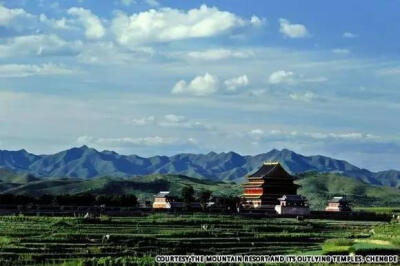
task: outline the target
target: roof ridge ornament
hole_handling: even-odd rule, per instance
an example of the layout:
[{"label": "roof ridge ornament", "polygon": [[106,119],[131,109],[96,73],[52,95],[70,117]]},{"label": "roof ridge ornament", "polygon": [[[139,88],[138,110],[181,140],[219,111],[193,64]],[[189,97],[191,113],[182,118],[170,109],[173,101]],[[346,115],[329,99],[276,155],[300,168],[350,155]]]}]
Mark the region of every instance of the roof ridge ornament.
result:
[{"label": "roof ridge ornament", "polygon": [[266,161],[262,164],[267,165],[277,165],[280,163],[277,161]]}]

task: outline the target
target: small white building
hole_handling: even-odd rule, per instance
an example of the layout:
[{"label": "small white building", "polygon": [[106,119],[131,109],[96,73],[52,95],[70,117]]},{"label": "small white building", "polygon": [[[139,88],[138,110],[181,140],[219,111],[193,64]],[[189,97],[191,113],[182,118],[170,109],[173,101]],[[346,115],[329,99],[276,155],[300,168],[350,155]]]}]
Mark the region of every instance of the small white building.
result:
[{"label": "small white building", "polygon": [[280,204],[275,206],[275,210],[278,214],[283,215],[307,215],[311,212],[310,211],[305,199],[302,196],[298,195],[283,195],[282,197],[278,199],[280,203]]},{"label": "small white building", "polygon": [[168,191],[160,191],[155,197],[154,199],[153,206],[154,209],[170,209],[171,207],[171,203],[168,196],[170,192]]},{"label": "small white building", "polygon": [[343,197],[334,197],[334,198],[328,201],[328,205],[325,209],[325,211],[332,212],[350,212],[351,210],[351,208],[349,202]]}]

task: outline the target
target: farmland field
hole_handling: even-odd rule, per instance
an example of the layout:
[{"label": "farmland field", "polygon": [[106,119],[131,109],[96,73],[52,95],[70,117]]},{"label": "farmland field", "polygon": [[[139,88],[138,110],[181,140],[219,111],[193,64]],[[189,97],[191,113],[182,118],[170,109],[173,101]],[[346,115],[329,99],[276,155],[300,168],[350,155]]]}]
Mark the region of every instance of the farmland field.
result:
[{"label": "farmland field", "polygon": [[[158,254],[311,254],[331,254],[347,252],[346,248],[369,245],[383,242],[386,248],[397,254],[400,243],[398,238],[399,224],[394,224],[375,222],[319,220],[274,219],[270,218],[256,219],[236,216],[203,214],[187,215],[153,214],[148,216],[134,217],[102,217],[98,220],[88,221],[78,218],[66,217],[6,216],[0,217],[0,265],[23,265],[28,264],[51,265],[109,265],[111,261],[117,265],[132,265],[126,263],[152,265],[154,256]],[[376,230],[376,241],[372,241],[374,237],[371,230]],[[394,239],[385,239],[391,235]]]}]

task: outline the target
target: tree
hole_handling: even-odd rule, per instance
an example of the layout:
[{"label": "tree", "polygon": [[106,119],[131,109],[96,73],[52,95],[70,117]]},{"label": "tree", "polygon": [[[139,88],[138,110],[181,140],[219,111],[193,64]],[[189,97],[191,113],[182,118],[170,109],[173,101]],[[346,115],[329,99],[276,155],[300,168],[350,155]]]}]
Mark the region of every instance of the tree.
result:
[{"label": "tree", "polygon": [[46,194],[41,195],[37,200],[37,203],[41,205],[49,205],[53,204],[53,203],[55,199],[56,198],[52,195]]},{"label": "tree", "polygon": [[105,205],[103,204],[107,205],[108,203],[108,198],[106,196],[102,195],[97,195],[95,199],[95,204],[98,205]]},{"label": "tree", "polygon": [[194,190],[192,186],[188,185],[183,187],[181,193],[183,200],[185,204],[189,204],[194,201]]},{"label": "tree", "polygon": [[15,203],[17,204],[24,205],[29,203],[33,203],[35,199],[29,196],[23,195],[19,195],[15,196]]},{"label": "tree", "polygon": [[124,207],[136,207],[137,203],[137,197],[133,194],[129,194],[127,195],[123,195],[121,199],[121,206]]},{"label": "tree", "polygon": [[0,204],[9,205],[15,204],[15,196],[12,194],[0,194]]},{"label": "tree", "polygon": [[239,197],[231,196],[220,196],[222,197],[218,197],[217,204],[222,207],[227,211],[235,211],[239,205],[240,203],[240,199]]},{"label": "tree", "polygon": [[207,205],[207,203],[210,199],[211,195],[211,192],[207,190],[202,190],[198,193],[198,197],[203,210],[205,210]]}]

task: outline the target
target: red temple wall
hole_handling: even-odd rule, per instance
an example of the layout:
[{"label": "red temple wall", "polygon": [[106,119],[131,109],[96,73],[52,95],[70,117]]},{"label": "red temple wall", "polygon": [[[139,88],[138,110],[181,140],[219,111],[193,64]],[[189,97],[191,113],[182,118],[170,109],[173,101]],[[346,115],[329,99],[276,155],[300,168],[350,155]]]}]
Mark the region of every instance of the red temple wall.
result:
[{"label": "red temple wall", "polygon": [[263,188],[246,188],[245,190],[245,194],[263,194]]}]

